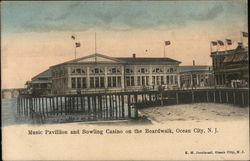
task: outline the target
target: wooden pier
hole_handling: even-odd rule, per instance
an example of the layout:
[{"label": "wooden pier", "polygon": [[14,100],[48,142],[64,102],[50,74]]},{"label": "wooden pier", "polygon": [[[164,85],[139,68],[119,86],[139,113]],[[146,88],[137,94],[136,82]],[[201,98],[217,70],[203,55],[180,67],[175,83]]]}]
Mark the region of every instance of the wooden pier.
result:
[{"label": "wooden pier", "polygon": [[33,97],[30,95],[20,95],[17,99],[17,113],[21,116],[28,117],[40,123],[45,123],[51,119],[55,122],[64,122],[87,121],[114,120],[119,120],[138,119],[138,109],[142,108],[158,106],[179,104],[200,103],[205,102],[231,104],[244,107],[249,105],[248,97],[249,97],[248,89],[197,89],[195,90],[180,90],[158,91],[125,92],[111,93],[86,94],[70,95],[41,96],[37,97]]}]

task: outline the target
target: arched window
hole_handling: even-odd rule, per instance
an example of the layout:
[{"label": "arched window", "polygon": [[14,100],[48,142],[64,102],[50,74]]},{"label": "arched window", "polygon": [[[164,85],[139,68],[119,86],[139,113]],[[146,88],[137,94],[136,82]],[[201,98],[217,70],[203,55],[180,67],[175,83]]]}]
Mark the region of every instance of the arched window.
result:
[{"label": "arched window", "polygon": [[108,71],[108,73],[113,74],[120,73],[120,69],[116,68],[110,68]]},{"label": "arched window", "polygon": [[138,71],[138,73],[148,73],[148,70],[145,68],[140,68]]},{"label": "arched window", "polygon": [[95,68],[90,71],[94,74],[98,74],[103,73],[103,70],[99,68]]},{"label": "arched window", "polygon": [[74,68],[71,73],[74,74],[84,74],[85,72],[85,70],[81,68]]},{"label": "arched window", "polygon": [[163,73],[163,70],[160,68],[155,68],[155,70],[154,68],[152,72],[155,73]]},{"label": "arched window", "polygon": [[125,71],[127,73],[133,73],[133,70],[129,68],[126,68]]}]

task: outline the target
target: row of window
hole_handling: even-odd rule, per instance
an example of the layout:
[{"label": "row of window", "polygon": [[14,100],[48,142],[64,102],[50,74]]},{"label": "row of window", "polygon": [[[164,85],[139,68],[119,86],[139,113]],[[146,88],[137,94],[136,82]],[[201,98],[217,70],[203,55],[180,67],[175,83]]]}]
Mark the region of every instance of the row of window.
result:
[{"label": "row of window", "polygon": [[75,77],[71,78],[71,86],[73,89],[78,88],[87,88],[87,84],[86,77],[80,77],[74,78]]},{"label": "row of window", "polygon": [[[159,85],[168,84],[172,85],[173,84],[177,84],[178,80],[177,81],[177,76],[166,76],[166,84],[164,81],[164,76],[152,76],[152,84],[155,85]],[[136,85],[139,86],[149,86],[149,76],[137,76],[137,83]],[[135,79],[134,76],[129,76],[125,77],[126,86],[135,86]]]},{"label": "row of window", "polygon": [[[85,77],[75,77],[71,78],[71,86],[73,89],[80,88],[87,88],[87,78]],[[89,81],[90,88],[104,88],[105,86],[105,81],[104,77],[90,77],[90,83]],[[114,76],[115,77],[108,77],[108,81],[107,83],[108,87],[121,87],[121,78],[119,75],[118,77]]]},{"label": "row of window", "polygon": [[[87,71],[81,68],[74,68],[71,72],[71,74],[85,74],[86,72]],[[90,71],[91,73],[89,74],[104,74],[104,70],[100,68],[93,68],[95,69],[91,69]],[[121,69],[115,68],[112,68],[108,69],[108,74],[114,74],[121,73],[120,70]]]},{"label": "row of window", "polygon": [[[136,72],[144,74],[146,73],[149,73],[149,70],[146,68],[141,68]],[[163,69],[161,68],[154,68],[152,71],[152,73],[164,73]],[[167,68],[167,73],[170,73],[177,72],[177,69],[175,68],[169,68],[168,70]],[[125,71],[127,73],[133,73],[133,70],[129,68],[126,68]]]},{"label": "row of window", "polygon": [[[71,72],[71,74],[86,74],[86,69],[80,68],[73,68]],[[66,74],[66,70],[64,69],[57,71],[53,71],[52,74],[52,76],[58,76],[56,75],[62,76]],[[91,73],[89,74],[104,74],[104,70],[100,68],[93,68],[95,69],[91,69]],[[116,68],[111,68],[109,69],[108,70],[108,74],[114,74],[121,73],[120,69]],[[136,72],[144,74],[146,73],[150,73],[149,72],[147,68],[141,68]],[[163,73],[163,69],[161,68],[156,68],[152,70],[152,73]],[[175,68],[170,68],[166,70],[168,71],[166,72],[171,73],[175,72],[178,70]],[[126,73],[134,73],[133,69],[127,68],[125,70]]]}]

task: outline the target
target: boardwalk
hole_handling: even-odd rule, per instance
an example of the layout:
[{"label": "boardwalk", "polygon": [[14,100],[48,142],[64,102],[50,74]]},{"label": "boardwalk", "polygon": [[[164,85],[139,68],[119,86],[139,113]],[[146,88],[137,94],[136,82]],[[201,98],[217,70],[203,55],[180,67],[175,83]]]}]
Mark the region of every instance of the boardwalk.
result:
[{"label": "boardwalk", "polygon": [[185,104],[205,102],[231,104],[244,107],[248,106],[248,89],[221,89],[217,90],[211,89],[197,89],[195,90],[180,90],[158,91],[130,92],[91,94],[68,95],[46,96],[34,97],[25,95],[18,98],[17,101],[17,113],[21,116],[26,116],[34,120],[39,123],[54,122],[63,122],[86,121],[116,120],[138,119],[138,110],[148,107],[179,104]]}]

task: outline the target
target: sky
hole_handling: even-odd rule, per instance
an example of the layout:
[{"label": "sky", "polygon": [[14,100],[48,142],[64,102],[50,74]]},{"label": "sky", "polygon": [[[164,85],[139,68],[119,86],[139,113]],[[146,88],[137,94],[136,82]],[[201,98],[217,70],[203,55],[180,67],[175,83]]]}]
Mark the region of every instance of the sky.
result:
[{"label": "sky", "polygon": [[[164,41],[171,41],[171,45],[165,47],[165,56],[182,62],[181,65],[191,65],[194,59],[197,65],[211,65],[210,50],[210,42],[214,40],[220,40],[231,39],[236,43],[241,40],[241,31],[247,32],[247,1],[243,0],[211,1],[207,0],[205,1],[100,1],[29,1],[7,1],[1,2],[1,66],[2,88],[20,88],[24,87],[25,82],[53,65],[74,59],[74,42],[71,38],[72,34],[76,37],[76,41],[81,43],[81,47],[77,48],[77,58],[85,56],[95,53],[95,32],[96,36],[97,53],[110,56],[129,57],[134,53],[139,57],[164,57]],[[232,48],[236,46],[233,45],[226,48]]]}]

